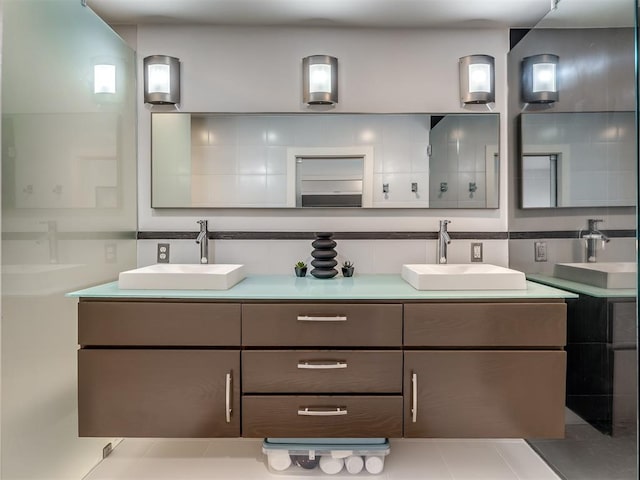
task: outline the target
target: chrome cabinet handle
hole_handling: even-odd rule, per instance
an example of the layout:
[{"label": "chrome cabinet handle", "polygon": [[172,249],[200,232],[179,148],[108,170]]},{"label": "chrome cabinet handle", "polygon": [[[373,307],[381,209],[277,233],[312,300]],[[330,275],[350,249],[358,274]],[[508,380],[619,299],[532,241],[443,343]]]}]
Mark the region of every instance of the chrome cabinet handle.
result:
[{"label": "chrome cabinet handle", "polygon": [[309,407],[305,407],[298,410],[297,414],[300,416],[339,416],[348,414],[346,407],[338,407],[326,409],[314,409]]},{"label": "chrome cabinet handle", "polygon": [[328,322],[347,321],[347,316],[345,315],[326,316],[302,315],[298,315],[297,318],[298,321],[315,321]]},{"label": "chrome cabinet handle", "polygon": [[411,378],[412,388],[412,404],[411,409],[412,419],[412,423],[417,423],[417,410],[418,412],[417,404],[418,400],[417,395],[417,374],[413,373]]},{"label": "chrome cabinet handle", "polygon": [[231,423],[231,415],[232,411],[231,404],[231,386],[232,380],[231,373],[226,373],[225,402],[225,411],[226,423]]},{"label": "chrome cabinet handle", "polygon": [[297,365],[297,369],[343,369],[348,367],[347,362],[339,361],[326,363],[322,362],[300,361]]}]

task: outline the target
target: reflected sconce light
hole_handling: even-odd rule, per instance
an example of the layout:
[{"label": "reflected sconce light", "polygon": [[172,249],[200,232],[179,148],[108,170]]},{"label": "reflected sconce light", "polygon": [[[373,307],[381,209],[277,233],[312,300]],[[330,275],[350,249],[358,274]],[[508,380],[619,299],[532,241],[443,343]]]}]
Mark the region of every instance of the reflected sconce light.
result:
[{"label": "reflected sconce light", "polygon": [[93,80],[94,88],[94,94],[116,94],[116,65],[110,64],[96,64],[93,66],[94,72],[94,76]]},{"label": "reflected sconce light", "polygon": [[487,55],[471,55],[459,58],[459,75],[461,104],[486,104],[495,102],[495,61],[494,57]]},{"label": "reflected sconce light", "polygon": [[144,74],[144,102],[147,103],[157,105],[176,104],[180,103],[180,63],[178,58],[162,55],[153,55],[144,58],[143,62]]},{"label": "reflected sconce light", "polygon": [[303,102],[308,105],[334,105],[338,103],[338,62],[337,58],[326,55],[314,55],[303,58]]},{"label": "reflected sconce light", "polygon": [[522,63],[522,100],[526,103],[530,103],[549,104],[558,101],[559,95],[558,91],[557,72],[559,57],[553,54],[542,54],[523,58]]}]

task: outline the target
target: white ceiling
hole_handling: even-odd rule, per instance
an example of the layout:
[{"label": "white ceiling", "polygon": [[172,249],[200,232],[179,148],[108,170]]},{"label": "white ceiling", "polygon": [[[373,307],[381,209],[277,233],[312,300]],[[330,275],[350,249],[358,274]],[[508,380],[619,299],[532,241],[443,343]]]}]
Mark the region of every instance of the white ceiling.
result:
[{"label": "white ceiling", "polygon": [[[230,25],[305,26],[433,28],[463,28],[467,27],[486,28],[533,27],[550,9],[552,0],[88,0],[89,6],[107,22],[113,24],[133,24],[156,23]],[[580,0],[585,3],[597,0]],[[606,3],[619,0],[602,0]]]}]

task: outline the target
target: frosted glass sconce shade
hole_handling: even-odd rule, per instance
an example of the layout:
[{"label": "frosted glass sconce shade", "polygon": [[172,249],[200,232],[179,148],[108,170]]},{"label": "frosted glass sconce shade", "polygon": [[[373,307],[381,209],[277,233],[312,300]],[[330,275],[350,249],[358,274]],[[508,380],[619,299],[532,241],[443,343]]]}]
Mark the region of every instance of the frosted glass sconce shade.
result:
[{"label": "frosted glass sconce shade", "polygon": [[94,66],[94,93],[97,94],[116,94],[116,66],[109,64],[98,64]]},{"label": "frosted glass sconce shade", "polygon": [[534,56],[526,57],[522,60],[522,100],[527,103],[552,103],[558,100],[559,96],[558,90],[557,71],[559,56],[552,54],[542,54]]},{"label": "frosted glass sconce shade", "polygon": [[495,102],[495,81],[494,66],[495,62],[494,57],[487,55],[469,55],[459,59],[459,70],[460,92],[461,102],[464,104],[485,104]]},{"label": "frosted glass sconce shade", "polygon": [[337,82],[338,68],[338,63],[337,58],[325,55],[315,55],[303,58],[303,102],[309,105],[333,105],[338,103],[338,86]]},{"label": "frosted glass sconce shade", "polygon": [[154,104],[175,104],[180,103],[180,63],[178,58],[160,55],[155,55],[144,58],[143,62],[144,74],[144,99],[145,103]]}]

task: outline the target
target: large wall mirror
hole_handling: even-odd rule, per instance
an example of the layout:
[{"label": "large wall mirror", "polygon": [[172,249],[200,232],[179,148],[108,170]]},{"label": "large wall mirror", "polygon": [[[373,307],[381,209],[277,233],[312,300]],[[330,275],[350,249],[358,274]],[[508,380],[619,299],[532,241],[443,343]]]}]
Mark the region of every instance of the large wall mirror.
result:
[{"label": "large wall mirror", "polygon": [[521,157],[521,208],[592,207],[632,206],[635,202],[636,185],[635,112],[591,112],[555,113],[521,114],[520,125]]},{"label": "large wall mirror", "polygon": [[152,208],[236,207],[241,208],[302,208],[325,207],[389,208],[498,208],[499,162],[499,114],[339,114],[335,113],[265,114],[176,113],[152,113]]}]

